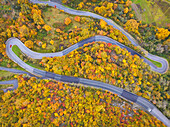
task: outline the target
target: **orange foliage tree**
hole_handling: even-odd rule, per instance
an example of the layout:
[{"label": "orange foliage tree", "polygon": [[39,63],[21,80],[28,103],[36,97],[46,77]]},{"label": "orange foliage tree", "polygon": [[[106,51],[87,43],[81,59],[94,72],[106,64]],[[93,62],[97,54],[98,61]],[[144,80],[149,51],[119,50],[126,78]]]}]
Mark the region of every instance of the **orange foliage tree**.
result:
[{"label": "orange foliage tree", "polygon": [[78,16],[77,15],[74,19],[76,20],[74,21],[80,22],[80,19],[82,19]]},{"label": "orange foliage tree", "polygon": [[71,19],[67,17],[64,21],[65,24],[68,25],[71,23]]}]

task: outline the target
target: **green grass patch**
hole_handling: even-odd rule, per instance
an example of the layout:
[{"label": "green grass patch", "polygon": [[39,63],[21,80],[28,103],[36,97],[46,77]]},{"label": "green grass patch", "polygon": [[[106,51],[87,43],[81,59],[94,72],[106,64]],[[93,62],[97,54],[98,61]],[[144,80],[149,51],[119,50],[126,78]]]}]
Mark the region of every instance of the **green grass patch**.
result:
[{"label": "green grass patch", "polygon": [[[21,54],[22,55],[21,51],[18,46],[14,45],[12,48],[12,50],[19,58]],[[35,68],[42,69],[41,67],[35,64],[28,62],[25,63]],[[20,70],[21,70],[21,69],[20,68]]]},{"label": "green grass patch", "polygon": [[0,4],[0,10],[9,10],[10,9],[10,5],[4,5]]},{"label": "green grass patch", "polygon": [[73,25],[73,23],[70,23],[69,25],[65,27],[64,32],[68,32],[69,28],[70,30]]},{"label": "green grass patch", "polygon": [[21,51],[18,46],[14,45],[13,47],[12,45],[12,50],[18,57],[22,54]]},{"label": "green grass patch", "polygon": [[[6,61],[4,59],[0,64],[0,66],[5,67],[7,67],[8,62],[8,58]],[[12,67],[10,68],[21,70],[26,71],[24,69],[17,65],[16,67]]]},{"label": "green grass patch", "polygon": [[156,61],[152,60],[148,58],[145,59],[147,59],[152,62],[152,63],[158,67],[162,67],[162,64]]},{"label": "green grass patch", "polygon": [[152,23],[154,19],[153,15],[152,15],[149,7],[146,1],[144,0],[138,0],[134,1],[135,4],[139,4],[141,7],[141,9],[146,9],[146,11],[142,13],[142,20],[146,22],[147,23]]},{"label": "green grass patch", "polygon": [[31,62],[26,62],[26,64],[30,65],[32,67],[43,70],[45,69],[41,67],[40,66],[39,64],[29,63]]}]

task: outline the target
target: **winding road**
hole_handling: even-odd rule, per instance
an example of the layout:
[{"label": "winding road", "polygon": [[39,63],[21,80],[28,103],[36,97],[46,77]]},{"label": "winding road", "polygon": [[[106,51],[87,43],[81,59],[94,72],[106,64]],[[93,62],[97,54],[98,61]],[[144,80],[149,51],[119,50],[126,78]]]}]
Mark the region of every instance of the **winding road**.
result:
[{"label": "winding road", "polygon": [[136,95],[121,88],[111,85],[101,82],[87,79],[75,77],[60,75],[54,73],[48,72],[34,68],[30,66],[23,61],[12,51],[12,47],[15,45],[17,45],[23,53],[27,55],[32,58],[37,59],[42,59],[42,57],[48,57],[61,56],[65,55],[74,50],[82,46],[87,43],[97,41],[104,41],[107,43],[111,43],[117,45],[118,45],[122,48],[125,48],[133,54],[133,55],[136,54],[140,56],[142,59],[142,56],[131,49],[112,39],[104,36],[95,36],[90,38],[89,38],[79,42],[76,44],[60,52],[52,53],[38,53],[33,51],[28,48],[18,39],[13,37],[8,39],[6,42],[6,52],[9,58],[11,59],[27,71],[33,74],[34,75],[42,76],[42,77],[54,79],[58,81],[73,83],[78,83],[86,85],[91,87],[100,88],[104,90],[107,90],[115,94],[117,94],[122,98],[135,103],[142,107],[143,109],[159,119],[160,120],[166,125],[170,125],[170,121],[157,109],[154,105],[144,98]]},{"label": "winding road", "polygon": [[[114,22],[113,20],[106,18],[94,13],[90,12],[83,11],[77,10],[72,9],[64,6],[58,3],[49,1],[42,1],[34,0],[30,0],[30,2],[35,3],[44,4],[48,4],[50,6],[55,7],[61,10],[65,10],[63,11],[69,14],[85,16],[89,16],[97,19],[102,19],[106,22],[107,22],[108,25],[112,25],[115,28],[121,31],[129,40],[134,46],[139,46],[141,47],[134,38],[121,27]],[[150,62],[147,62],[150,66],[152,70],[157,72],[159,73],[163,73],[167,72],[168,68],[169,68],[169,64],[167,60],[161,57],[156,56],[149,53],[148,53],[146,57],[150,59],[158,62],[162,64],[162,68],[161,66],[160,68],[156,66]],[[142,48],[143,52],[147,52],[146,50]],[[143,61],[146,62],[146,60]]]},{"label": "winding road", "polygon": [[[147,57],[156,61],[160,62],[162,65],[161,69],[155,66],[155,65],[139,54],[133,50],[114,40],[108,37],[104,36],[95,36],[90,38],[89,38],[82,41],[60,52],[52,53],[38,53],[31,50],[26,47],[19,39],[15,38],[11,38],[7,40],[6,45],[6,52],[9,58],[13,60],[15,62],[20,66],[32,74],[35,75],[43,77],[48,78],[54,79],[58,81],[73,83],[78,83],[87,85],[91,87],[100,88],[104,89],[102,90],[107,90],[115,94],[117,94],[122,98],[135,103],[142,107],[143,109],[151,114],[163,122],[165,125],[170,126],[170,122],[155,106],[146,99],[142,97],[136,95],[121,88],[101,82],[82,78],[59,75],[54,73],[48,72],[34,68],[28,65],[24,62],[12,51],[12,47],[13,45],[17,45],[23,53],[34,59],[43,59],[41,58],[45,56],[47,57],[62,56],[67,54],[72,51],[82,46],[87,43],[97,41],[103,41],[107,43],[111,43],[119,46],[122,48],[126,48],[132,55],[136,54],[142,58],[147,63],[151,66],[151,69],[160,73],[164,73],[166,72],[168,68],[168,64],[167,60],[160,57],[149,54],[148,55]],[[121,31],[126,36],[127,36],[130,41],[136,46],[138,46],[137,42],[126,32],[112,21],[101,16],[94,14],[90,12],[87,12],[75,10],[68,8],[56,3],[52,2],[46,2],[34,0],[31,0],[31,2],[36,3],[42,3],[47,4],[51,6],[55,6],[59,9],[63,10],[68,13],[76,15],[80,15],[89,16],[96,18],[105,20],[108,24],[113,26]]]}]

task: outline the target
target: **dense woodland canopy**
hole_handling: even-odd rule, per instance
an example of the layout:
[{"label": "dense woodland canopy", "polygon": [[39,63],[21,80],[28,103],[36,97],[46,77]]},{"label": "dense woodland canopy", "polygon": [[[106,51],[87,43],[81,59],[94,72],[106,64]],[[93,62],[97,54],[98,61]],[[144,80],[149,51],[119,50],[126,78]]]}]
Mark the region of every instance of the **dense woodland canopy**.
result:
[{"label": "dense woodland canopy", "polygon": [[87,127],[92,126],[122,126],[126,125],[135,126],[149,126],[147,125],[156,126],[165,126],[161,122],[154,117],[137,108],[133,108],[131,104],[120,98],[115,94],[108,92],[80,86],[73,86],[69,84],[66,84],[59,82],[47,80],[37,80],[35,77],[29,78],[22,76],[18,76],[19,85],[18,89],[13,92],[9,92],[9,91],[2,96],[3,101],[0,102],[0,125],[3,126],[45,126],[67,126],[71,127],[76,126],[83,126]]}]

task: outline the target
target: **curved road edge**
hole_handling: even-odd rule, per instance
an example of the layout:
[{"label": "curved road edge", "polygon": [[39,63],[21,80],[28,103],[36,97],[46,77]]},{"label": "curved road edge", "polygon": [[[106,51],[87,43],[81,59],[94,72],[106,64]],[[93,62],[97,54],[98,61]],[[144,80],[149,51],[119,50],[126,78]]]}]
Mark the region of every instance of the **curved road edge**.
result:
[{"label": "curved road edge", "polygon": [[0,81],[0,84],[3,85],[9,84],[13,84],[13,87],[9,87],[5,89],[0,89],[4,91],[4,93],[8,91],[16,90],[18,87],[18,80],[10,80],[8,81]]}]

